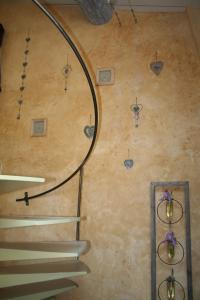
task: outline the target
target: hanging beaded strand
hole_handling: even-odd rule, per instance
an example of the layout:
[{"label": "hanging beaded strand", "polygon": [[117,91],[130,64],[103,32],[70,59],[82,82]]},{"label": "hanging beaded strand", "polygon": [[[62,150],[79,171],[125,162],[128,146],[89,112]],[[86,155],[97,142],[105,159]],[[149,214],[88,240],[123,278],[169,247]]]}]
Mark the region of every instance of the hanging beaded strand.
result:
[{"label": "hanging beaded strand", "polygon": [[131,106],[130,108],[134,115],[135,123],[135,127],[137,128],[139,127],[139,123],[140,113],[143,108],[142,104],[139,104],[137,100],[137,96],[136,99],[136,103],[132,105]]},{"label": "hanging beaded strand", "polygon": [[69,75],[72,70],[72,68],[68,61],[68,57],[67,59],[67,63],[64,67],[63,73],[64,73],[65,82],[64,89],[65,93],[67,92],[68,88],[68,79]]},{"label": "hanging beaded strand", "polygon": [[110,5],[117,19],[119,26],[122,27],[122,25],[119,15],[116,10],[114,5],[110,2]]},{"label": "hanging beaded strand", "polygon": [[20,92],[20,96],[18,102],[18,106],[19,106],[18,110],[17,119],[20,120],[21,116],[21,108],[24,100],[23,95],[25,88],[25,80],[27,76],[26,73],[27,68],[28,64],[29,46],[29,42],[30,44],[31,39],[29,35],[30,34],[28,34],[25,40],[26,44],[26,47],[24,53],[24,62],[22,63],[23,71],[22,69],[21,81]]},{"label": "hanging beaded strand", "polygon": [[129,4],[132,16],[135,24],[139,23],[138,22],[138,21],[133,8],[132,5],[132,1],[129,0],[129,2],[128,0]]}]

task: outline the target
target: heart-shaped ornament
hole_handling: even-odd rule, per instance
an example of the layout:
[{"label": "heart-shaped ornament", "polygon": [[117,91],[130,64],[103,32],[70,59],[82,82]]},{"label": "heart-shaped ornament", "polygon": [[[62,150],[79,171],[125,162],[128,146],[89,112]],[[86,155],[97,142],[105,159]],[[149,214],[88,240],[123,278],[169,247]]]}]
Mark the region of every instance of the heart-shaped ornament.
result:
[{"label": "heart-shaped ornament", "polygon": [[132,159],[126,159],[128,160],[124,160],[124,166],[127,168],[125,169],[129,169],[132,168],[134,163]]},{"label": "heart-shaped ornament", "polygon": [[161,72],[163,68],[164,64],[162,61],[155,61],[157,62],[152,62],[150,65],[151,70],[158,76]]},{"label": "heart-shaped ornament", "polygon": [[95,126],[88,126],[88,125],[84,127],[84,132],[87,138],[89,138],[89,139],[93,138],[94,134]]}]

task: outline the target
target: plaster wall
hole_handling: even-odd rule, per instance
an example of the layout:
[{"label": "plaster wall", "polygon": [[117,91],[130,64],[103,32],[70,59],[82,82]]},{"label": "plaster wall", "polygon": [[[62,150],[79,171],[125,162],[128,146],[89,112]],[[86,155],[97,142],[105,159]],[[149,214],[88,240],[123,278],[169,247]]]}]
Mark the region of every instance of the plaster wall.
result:
[{"label": "plaster wall", "polygon": [[200,22],[200,9],[198,4],[198,7],[188,7],[187,11],[188,13],[189,18],[191,25],[192,32],[194,36],[194,38],[196,42],[196,46],[199,52],[199,56],[200,54]]},{"label": "plaster wall", "polygon": [[[100,128],[96,147],[84,171],[84,179],[82,215],[88,217],[81,224],[81,238],[91,240],[91,251],[81,259],[86,262],[91,270],[91,274],[78,280],[80,288],[58,299],[83,300],[89,299],[100,300],[150,300],[150,181],[190,181],[192,248],[194,300],[198,300],[200,293],[199,285],[200,269],[199,199],[200,189],[198,177],[200,164],[199,120],[200,106],[200,70],[198,53],[186,13],[153,13],[137,14],[138,24],[134,23],[130,12],[118,12],[123,26],[119,27],[116,17],[108,24],[98,27],[91,25],[78,8],[54,6],[50,8],[57,15],[80,48],[95,80],[95,72],[98,67],[113,67],[115,71],[115,85],[96,87],[100,110]],[[89,123],[89,117],[92,112],[91,97],[83,73],[72,52],[46,18],[32,5],[14,1],[0,1],[0,19],[7,32],[3,48],[2,79],[3,91],[0,95],[1,108],[0,113],[0,156],[3,166],[3,174],[36,175],[48,177],[47,188],[63,179],[74,169],[84,156],[90,142],[83,134],[83,127]],[[50,195],[33,201],[29,208],[15,202],[15,198],[22,195],[22,191],[0,196],[0,214],[63,215],[73,215],[76,211],[76,203],[78,178],[74,178],[67,186]],[[40,229],[8,230],[0,232],[1,240],[61,240],[74,238],[75,229],[73,225],[58,225]],[[16,120],[17,104],[24,47],[24,39],[30,29],[31,40],[29,62],[21,121]],[[48,117],[48,135],[43,138],[30,137],[31,118]],[[130,106],[134,103],[136,96],[143,107],[139,127],[135,128]],[[164,69],[158,77],[153,74],[148,66],[154,58],[157,49],[159,59],[164,61]],[[67,56],[73,68],[68,82],[69,90],[64,94],[62,67],[66,64]],[[124,169],[123,161],[128,158],[128,148],[135,167],[129,170]],[[28,192],[35,193],[45,189],[41,187]]]}]

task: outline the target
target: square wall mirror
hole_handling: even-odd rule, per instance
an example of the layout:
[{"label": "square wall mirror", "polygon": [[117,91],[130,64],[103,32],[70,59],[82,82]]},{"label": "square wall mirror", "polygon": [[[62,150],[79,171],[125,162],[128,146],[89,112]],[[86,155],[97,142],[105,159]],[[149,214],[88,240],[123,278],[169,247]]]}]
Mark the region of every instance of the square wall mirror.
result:
[{"label": "square wall mirror", "polygon": [[101,68],[97,69],[97,74],[96,78],[97,82],[97,85],[110,85],[114,84],[114,69],[112,68]]},{"label": "square wall mirror", "polygon": [[32,122],[31,136],[34,137],[39,137],[46,136],[47,130],[47,119],[33,119]]}]

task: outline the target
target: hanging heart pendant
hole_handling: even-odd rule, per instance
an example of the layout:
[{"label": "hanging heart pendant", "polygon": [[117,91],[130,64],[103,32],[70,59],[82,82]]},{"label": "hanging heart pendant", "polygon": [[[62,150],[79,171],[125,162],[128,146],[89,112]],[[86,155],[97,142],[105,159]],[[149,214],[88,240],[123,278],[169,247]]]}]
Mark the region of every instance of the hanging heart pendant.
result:
[{"label": "hanging heart pendant", "polygon": [[89,139],[93,138],[94,134],[95,126],[88,126],[88,125],[84,127],[84,132],[87,138],[89,138]]},{"label": "hanging heart pendant", "polygon": [[152,62],[150,65],[151,70],[158,76],[161,72],[163,68],[164,64],[162,61],[155,61],[157,62]]},{"label": "hanging heart pendant", "polygon": [[132,159],[126,159],[128,160],[124,160],[124,166],[127,168],[125,169],[129,169],[132,168],[134,163]]}]

